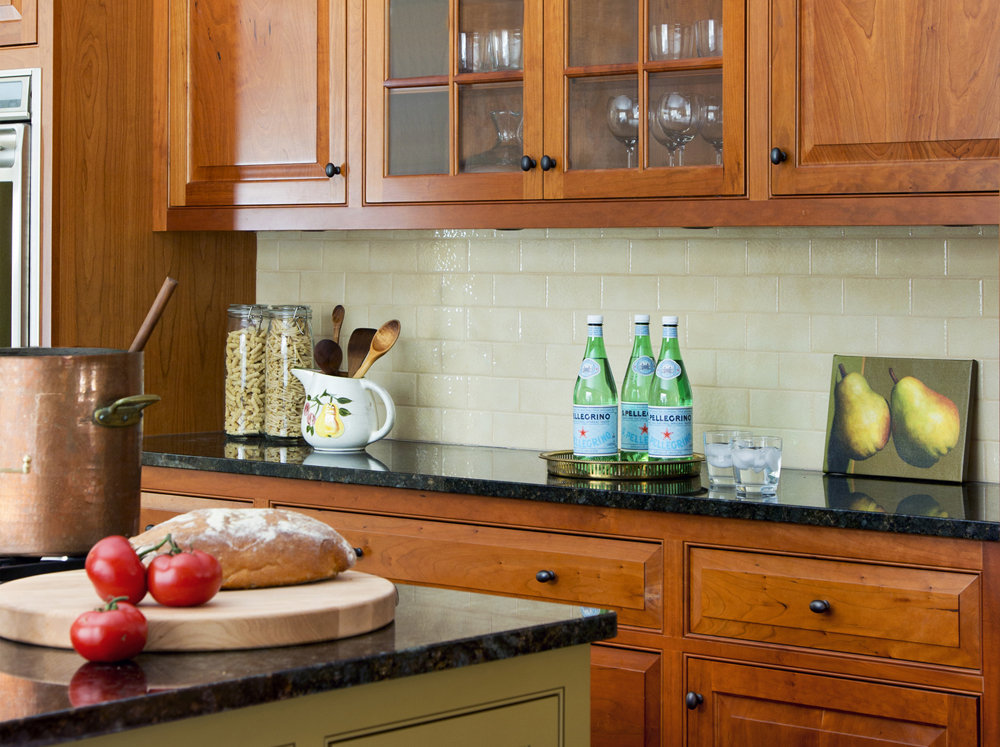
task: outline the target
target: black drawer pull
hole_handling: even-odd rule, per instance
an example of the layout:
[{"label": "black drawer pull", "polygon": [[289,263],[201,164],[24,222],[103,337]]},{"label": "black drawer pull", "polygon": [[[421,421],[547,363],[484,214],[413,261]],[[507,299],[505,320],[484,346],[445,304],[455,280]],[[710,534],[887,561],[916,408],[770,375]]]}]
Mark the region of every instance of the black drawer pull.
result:
[{"label": "black drawer pull", "polygon": [[554,572],[547,570],[540,570],[536,575],[536,580],[540,583],[554,582],[556,579],[556,575]]},{"label": "black drawer pull", "polygon": [[786,160],[787,160],[787,154],[783,151],[776,147],[771,150],[770,155],[770,159],[773,165],[777,165]]},{"label": "black drawer pull", "polygon": [[697,708],[703,701],[703,695],[693,692],[688,692],[685,698],[685,702],[688,709],[693,710]]},{"label": "black drawer pull", "polygon": [[824,600],[815,600],[809,603],[809,607],[810,611],[820,614],[830,611],[830,605],[828,601]]},{"label": "black drawer pull", "polygon": [[360,559],[364,556],[364,552],[362,548],[358,547],[357,546],[354,550],[356,554],[356,557]]},{"label": "black drawer pull", "polygon": [[325,168],[325,173],[328,177],[332,177],[341,173],[341,167],[337,166],[332,163],[328,163]]},{"label": "black drawer pull", "polygon": [[552,158],[547,155],[543,155],[540,162],[541,169],[544,171],[547,171],[556,167],[556,160]]},{"label": "black drawer pull", "polygon": [[536,166],[536,161],[529,156],[524,154],[520,162],[520,166],[522,170],[526,172],[532,169]]}]

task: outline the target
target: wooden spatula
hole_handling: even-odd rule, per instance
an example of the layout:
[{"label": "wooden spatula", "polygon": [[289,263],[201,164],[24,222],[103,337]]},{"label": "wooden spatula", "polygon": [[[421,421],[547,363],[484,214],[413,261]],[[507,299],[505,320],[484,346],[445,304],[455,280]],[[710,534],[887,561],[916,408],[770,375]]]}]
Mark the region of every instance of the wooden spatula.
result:
[{"label": "wooden spatula", "polygon": [[339,304],[335,306],[335,307],[332,313],[333,333],[333,341],[339,345],[340,341],[340,332],[345,316],[345,307]]},{"label": "wooden spatula", "polygon": [[379,328],[372,340],[369,351],[363,363],[353,375],[354,378],[362,378],[367,372],[373,363],[388,352],[395,343],[398,338],[400,330],[400,324],[398,320],[390,320]]},{"label": "wooden spatula", "polygon": [[347,350],[348,368],[347,377],[353,377],[365,359],[369,352],[371,344],[377,330],[370,328],[357,328],[351,334],[349,340]]}]

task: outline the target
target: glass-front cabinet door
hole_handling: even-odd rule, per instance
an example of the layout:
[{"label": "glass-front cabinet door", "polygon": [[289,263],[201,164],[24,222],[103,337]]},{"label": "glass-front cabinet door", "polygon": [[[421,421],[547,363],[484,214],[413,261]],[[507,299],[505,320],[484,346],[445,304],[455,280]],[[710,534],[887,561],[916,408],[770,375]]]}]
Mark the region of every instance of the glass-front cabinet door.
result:
[{"label": "glass-front cabinet door", "polygon": [[[545,198],[593,198],[725,195],[744,193],[744,0],[557,0],[546,5],[544,154],[557,163],[545,176]],[[562,30],[561,34],[548,34],[550,26]]]},{"label": "glass-front cabinet door", "polygon": [[538,169],[523,171],[520,163],[528,148],[540,151],[542,138],[542,69],[541,40],[542,0],[368,0],[367,33],[367,151],[366,200],[370,202],[541,199],[542,177]]},{"label": "glass-front cabinet door", "polygon": [[367,0],[367,202],[448,201],[731,195],[744,192],[744,0]]}]

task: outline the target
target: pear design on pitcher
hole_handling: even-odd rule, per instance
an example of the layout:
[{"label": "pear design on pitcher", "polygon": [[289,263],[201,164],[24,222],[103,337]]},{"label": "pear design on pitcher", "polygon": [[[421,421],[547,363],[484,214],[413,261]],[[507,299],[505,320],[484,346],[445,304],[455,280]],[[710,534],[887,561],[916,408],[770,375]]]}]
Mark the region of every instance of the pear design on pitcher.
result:
[{"label": "pear design on pitcher", "polygon": [[862,460],[870,458],[885,447],[890,435],[890,408],[885,398],[872,390],[864,376],[858,372],[847,373],[844,365],[840,363],[839,368],[842,378],[834,387],[834,417],[831,430],[830,453],[845,459]]},{"label": "pear design on pitcher", "polygon": [[336,403],[329,404],[323,404],[320,408],[315,425],[316,435],[323,437],[337,438],[344,434],[345,424],[339,413],[339,405]]},{"label": "pear design on pitcher", "polygon": [[951,399],[931,389],[918,379],[908,376],[898,379],[891,367],[889,372],[894,384],[890,397],[892,417],[892,433],[897,452],[903,461],[918,468],[930,468],[958,444],[961,428],[958,408]]}]

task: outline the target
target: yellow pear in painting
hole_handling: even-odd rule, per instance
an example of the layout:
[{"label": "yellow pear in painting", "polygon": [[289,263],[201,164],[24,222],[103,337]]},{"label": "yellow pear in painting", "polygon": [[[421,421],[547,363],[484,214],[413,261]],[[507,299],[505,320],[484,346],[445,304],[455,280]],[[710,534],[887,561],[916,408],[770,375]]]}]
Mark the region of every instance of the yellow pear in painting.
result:
[{"label": "yellow pear in painting", "polygon": [[889,372],[895,385],[890,396],[893,440],[898,454],[902,460],[915,467],[930,468],[957,445],[961,429],[958,408],[951,399],[931,389],[918,379],[908,376],[899,379],[890,367]]},{"label": "yellow pear in painting", "polygon": [[831,430],[830,451],[848,459],[861,460],[869,458],[885,447],[890,435],[890,408],[885,398],[872,390],[864,376],[859,373],[848,373],[841,363],[839,367],[842,378],[834,387],[834,416]]}]

